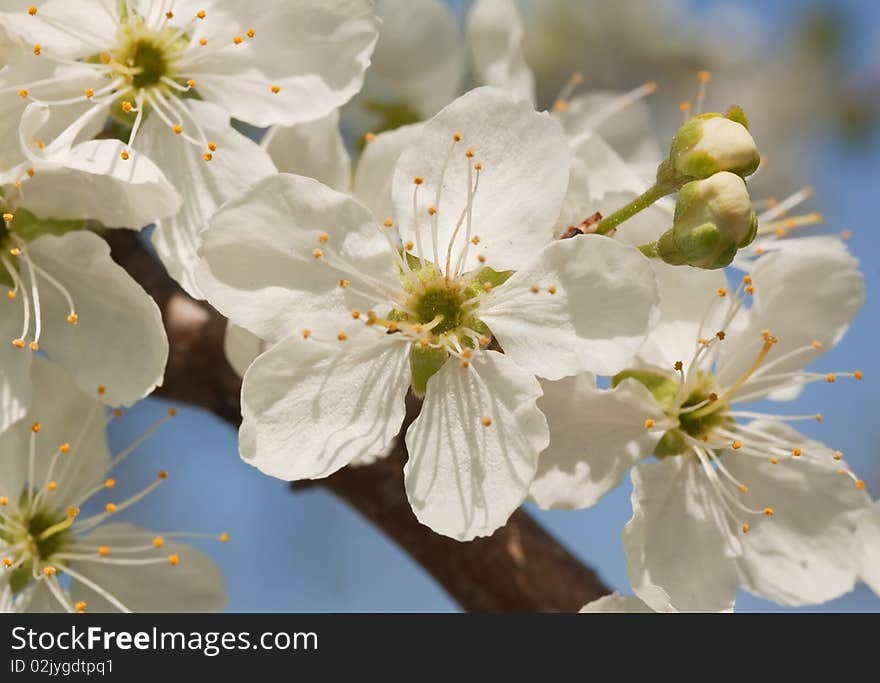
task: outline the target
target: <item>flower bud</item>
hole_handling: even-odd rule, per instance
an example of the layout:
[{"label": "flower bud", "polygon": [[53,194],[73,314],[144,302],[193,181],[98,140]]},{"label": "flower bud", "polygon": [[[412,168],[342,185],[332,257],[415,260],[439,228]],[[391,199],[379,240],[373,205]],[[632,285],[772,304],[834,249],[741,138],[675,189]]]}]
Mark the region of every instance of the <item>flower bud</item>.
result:
[{"label": "flower bud", "polygon": [[760,157],[754,140],[748,130],[745,116],[740,108],[732,107],[726,116],[719,113],[707,113],[693,117],[680,127],[672,142],[669,161],[679,176],[701,179],[722,171],[728,171],[744,177],[754,173],[760,162]]},{"label": "flower bud", "polygon": [[661,237],[657,244],[657,253],[665,262],[676,265],[684,264],[707,269],[723,268],[731,263],[738,249],[746,246],[754,240],[757,232],[757,218],[752,208],[748,191],[742,178],[732,172],[719,172],[704,180],[696,180],[685,184],[678,193],[672,228]]}]

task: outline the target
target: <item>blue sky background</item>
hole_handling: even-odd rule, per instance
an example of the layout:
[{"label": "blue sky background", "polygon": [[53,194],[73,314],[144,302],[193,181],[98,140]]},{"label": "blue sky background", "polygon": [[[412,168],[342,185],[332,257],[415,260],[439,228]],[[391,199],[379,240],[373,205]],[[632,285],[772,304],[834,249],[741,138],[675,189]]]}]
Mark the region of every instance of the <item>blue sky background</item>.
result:
[{"label": "blue sky background", "polygon": [[[292,494],[284,483],[264,476],[238,458],[234,431],[211,415],[181,406],[178,416],[120,469],[118,489],[133,492],[154,478],[157,467],[169,468],[173,477],[128,516],[135,522],[159,530],[228,531],[233,539],[227,545],[209,542],[200,544],[223,568],[228,583],[229,609],[237,611],[454,611],[458,607],[425,572],[367,522],[328,493],[318,490]],[[789,409],[793,413],[822,411],[824,423],[806,425],[803,431],[844,451],[854,470],[865,479],[873,496],[880,496],[880,402],[877,384],[880,373],[880,356],[876,352],[880,303],[880,240],[877,236],[876,204],[880,170],[880,141],[876,136],[858,147],[843,146],[832,136],[813,141],[811,176],[828,231],[853,230],[850,246],[863,265],[869,300],[844,341],[816,364],[821,371],[863,369],[866,381],[813,385]],[[540,522],[586,562],[595,567],[612,587],[629,592],[619,532],[631,514],[628,482],[594,509],[576,512],[535,513]],[[783,37],[794,13],[806,6],[835,6],[856,30],[847,53],[853,70],[866,69],[871,58],[876,73],[880,56],[876,51],[880,30],[880,4],[870,0],[834,0],[807,3],[798,0],[746,1]],[[140,404],[111,426],[111,442],[118,451],[163,414],[165,403],[151,399]],[[880,611],[880,599],[861,585],[855,591],[814,611]],[[775,605],[742,593],[737,604],[738,611],[778,611]],[[697,9],[719,4],[716,0],[692,2]]]}]

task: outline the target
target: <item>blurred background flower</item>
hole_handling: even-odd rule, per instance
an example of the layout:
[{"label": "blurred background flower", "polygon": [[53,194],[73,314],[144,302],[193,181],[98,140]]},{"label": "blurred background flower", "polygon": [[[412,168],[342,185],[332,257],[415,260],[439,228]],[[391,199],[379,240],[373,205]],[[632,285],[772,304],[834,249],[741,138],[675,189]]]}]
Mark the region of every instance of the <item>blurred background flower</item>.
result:
[{"label": "blurred background flower", "polygon": [[[875,196],[880,175],[880,138],[876,127],[880,105],[880,6],[872,0],[664,0],[619,0],[521,0],[525,24],[525,57],[536,74],[538,106],[550,107],[574,71],[584,74],[579,92],[628,89],[652,79],[660,86],[649,102],[651,117],[647,121],[665,141],[684,118],[678,104],[696,97],[698,69],[711,71],[707,105],[716,110],[735,102],[749,113],[752,131],[768,163],[754,180],[755,196],[782,197],[806,183],[817,189],[807,208],[823,212],[826,222],[805,232],[851,232],[850,248],[863,265],[869,301],[840,345],[821,359],[815,370],[862,369],[865,382],[811,386],[786,412],[823,412],[824,421],[803,430],[843,451],[874,497],[880,496],[880,391],[880,357],[875,353],[880,306],[872,293],[880,286],[880,240],[874,237]],[[178,418],[143,447],[149,451],[125,463],[119,481],[141,482],[155,470],[150,454],[172,463],[172,477],[147,510],[133,509],[129,519],[152,528],[223,528],[232,534],[229,545],[206,544],[202,549],[214,557],[226,573],[230,611],[450,611],[458,607],[418,565],[352,510],[318,487],[294,493],[283,483],[261,475],[238,458],[234,429],[205,413],[183,407]],[[595,508],[576,512],[531,512],[619,592],[630,593],[619,533],[631,514],[628,481]],[[124,445],[161,415],[167,404],[151,398],[111,426],[111,439]],[[880,599],[862,584],[851,594],[809,611],[880,611]],[[776,611],[782,609],[744,593],[738,597],[737,611]],[[470,3],[450,1],[448,5],[460,23]]]}]

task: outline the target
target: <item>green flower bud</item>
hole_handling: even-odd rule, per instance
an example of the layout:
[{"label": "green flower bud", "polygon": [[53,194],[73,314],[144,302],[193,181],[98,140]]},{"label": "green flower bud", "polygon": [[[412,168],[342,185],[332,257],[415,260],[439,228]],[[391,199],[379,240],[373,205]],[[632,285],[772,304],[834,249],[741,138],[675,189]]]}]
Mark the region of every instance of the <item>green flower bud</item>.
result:
[{"label": "green flower bud", "polygon": [[677,174],[686,178],[702,179],[722,171],[732,172],[742,177],[750,175],[758,168],[760,157],[756,144],[748,130],[745,115],[740,107],[732,107],[725,116],[718,113],[708,113],[695,116],[682,125],[674,137],[671,146],[669,161]]},{"label": "green flower bud", "polygon": [[752,208],[748,191],[744,181],[738,175],[728,172],[719,172],[704,180],[696,180],[685,184],[678,193],[672,228],[661,237],[657,244],[657,255],[666,262],[675,265],[687,265],[709,269],[721,268],[730,264],[738,249],[748,245],[754,239],[757,232],[757,218]]}]

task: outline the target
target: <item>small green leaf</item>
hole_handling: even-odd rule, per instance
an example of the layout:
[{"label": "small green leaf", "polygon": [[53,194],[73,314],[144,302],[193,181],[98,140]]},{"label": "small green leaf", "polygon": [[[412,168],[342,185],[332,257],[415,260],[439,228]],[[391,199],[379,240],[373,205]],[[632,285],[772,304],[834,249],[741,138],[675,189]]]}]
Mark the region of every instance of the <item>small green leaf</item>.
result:
[{"label": "small green leaf", "polygon": [[428,381],[445,363],[448,358],[448,352],[443,348],[423,348],[415,343],[410,350],[410,363],[412,378],[412,389],[417,396],[421,397],[425,395]]}]

